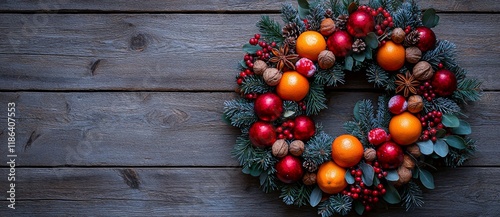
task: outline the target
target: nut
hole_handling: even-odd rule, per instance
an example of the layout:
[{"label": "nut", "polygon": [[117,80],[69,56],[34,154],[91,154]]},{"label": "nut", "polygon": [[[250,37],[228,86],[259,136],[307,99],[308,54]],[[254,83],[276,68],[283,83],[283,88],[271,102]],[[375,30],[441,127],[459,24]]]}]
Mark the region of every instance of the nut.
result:
[{"label": "nut", "polygon": [[276,140],[272,146],[272,154],[277,157],[280,158],[281,158],[287,155],[288,153],[288,148],[289,150],[288,143],[283,139],[279,139],[281,140]]},{"label": "nut", "polygon": [[266,83],[267,84],[271,86],[276,86],[280,82],[282,75],[280,71],[278,69],[274,68],[268,68],[264,71],[263,76],[263,77]]},{"label": "nut", "polygon": [[406,154],[405,153],[404,158],[402,166],[403,167],[410,169],[410,170],[414,168],[415,166],[415,162],[413,158]]},{"label": "nut", "polygon": [[399,180],[397,182],[398,185],[402,185],[407,183],[411,180],[412,176],[412,171],[409,169],[405,167],[399,167],[397,171],[399,178]]},{"label": "nut", "polygon": [[413,74],[414,78],[420,81],[422,81],[430,79],[434,75],[434,71],[432,67],[428,62],[424,61],[420,61],[414,66],[412,76]]},{"label": "nut", "polygon": [[424,106],[423,99],[420,95],[413,95],[409,97],[408,102],[407,110],[411,112],[412,113],[418,113],[422,110]]},{"label": "nut", "polygon": [[325,69],[331,68],[335,63],[335,56],[332,51],[326,50],[322,50],[318,56],[318,63],[320,67],[320,68]]},{"label": "nut", "polygon": [[406,47],[405,54],[406,55],[405,57],[407,62],[413,64],[417,63],[421,58],[422,54],[421,50],[417,47],[408,47],[407,49]]},{"label": "nut", "polygon": [[408,145],[406,151],[412,155],[413,156],[417,158],[417,157],[421,156],[422,152],[421,154],[420,149],[418,145],[417,144],[413,144],[409,146]]},{"label": "nut", "polygon": [[300,140],[295,140],[290,144],[289,151],[290,153],[295,156],[301,156],[304,151],[304,142],[303,142]]},{"label": "nut", "polygon": [[402,43],[404,40],[406,36],[406,34],[402,28],[395,28],[392,32],[391,38],[393,42],[397,43],[398,44]]},{"label": "nut", "polygon": [[254,73],[258,75],[262,75],[264,72],[268,67],[268,66],[265,61],[260,60],[256,60],[254,63],[253,69]]},{"label": "nut", "polygon": [[367,148],[364,152],[364,157],[367,162],[371,162],[375,160],[376,158],[376,150],[372,148]]},{"label": "nut", "polygon": [[320,25],[320,33],[325,36],[328,36],[332,34],[336,29],[335,22],[334,20],[330,18],[327,18],[323,20]]},{"label": "nut", "polygon": [[316,173],[306,173],[303,177],[303,179],[302,180],[305,185],[312,185],[316,184],[316,177],[317,177]]}]

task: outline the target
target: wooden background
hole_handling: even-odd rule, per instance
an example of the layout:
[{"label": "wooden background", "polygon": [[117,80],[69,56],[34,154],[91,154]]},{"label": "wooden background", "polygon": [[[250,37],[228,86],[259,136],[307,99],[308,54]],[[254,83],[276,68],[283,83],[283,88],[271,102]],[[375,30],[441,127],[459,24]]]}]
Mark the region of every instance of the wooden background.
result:
[{"label": "wooden background", "polygon": [[[15,102],[17,110],[16,211],[7,209],[7,199],[0,200],[0,216],[315,216],[316,208],[284,206],[277,194],[264,194],[258,187],[258,179],[241,174],[241,168],[229,154],[239,130],[226,125],[221,119],[223,102],[236,97],[234,77],[237,61],[243,57],[241,46],[258,31],[255,25],[262,13],[278,18],[282,1],[260,0],[223,0],[219,1],[171,0],[130,1],[118,0],[87,1],[67,0],[44,1],[26,0],[8,0],[0,2],[0,107],[5,112],[0,112],[0,190],[4,199],[7,195],[7,130],[6,109],[8,102]],[[500,4],[495,0],[421,0],[422,8],[434,7],[439,11],[441,22],[435,30],[438,37],[457,43],[459,64],[470,71],[469,76],[483,80],[484,95],[481,101],[465,107],[473,132],[472,137],[478,139],[478,153],[465,166],[457,169],[441,168],[435,175],[436,190],[424,191],[425,206],[408,214],[398,207],[372,213],[376,216],[491,216],[500,212],[500,163],[499,159],[500,105],[500,42]],[[329,109],[316,118],[330,135],[343,134],[342,123],[351,118],[352,107],[357,100],[377,97],[361,75],[350,75],[348,84],[328,91]]]}]

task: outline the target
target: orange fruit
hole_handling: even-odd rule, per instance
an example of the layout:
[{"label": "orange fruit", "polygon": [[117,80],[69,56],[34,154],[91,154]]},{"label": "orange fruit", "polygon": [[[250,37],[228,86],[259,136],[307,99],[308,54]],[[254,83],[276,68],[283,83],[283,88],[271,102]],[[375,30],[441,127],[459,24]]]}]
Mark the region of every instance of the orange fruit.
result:
[{"label": "orange fruit", "polygon": [[386,41],[386,42],[383,46],[378,49],[377,56],[377,63],[384,69],[388,71],[395,71],[401,69],[405,62],[405,56],[406,54],[405,49],[402,44],[397,44],[391,41]]},{"label": "orange fruit", "polygon": [[400,145],[408,145],[412,144],[418,140],[421,134],[422,128],[420,120],[412,114],[408,112],[404,112],[400,114],[393,117],[392,118],[389,124],[389,132],[391,136],[392,140]]},{"label": "orange fruit", "polygon": [[278,96],[284,100],[300,101],[309,93],[309,82],[306,77],[295,71],[289,71],[284,73],[283,73],[282,77],[276,88],[276,93],[277,91]]},{"label": "orange fruit", "polygon": [[348,183],[346,182],[345,177],[346,170],[338,165],[332,161],[327,162],[322,164],[319,168],[317,172],[317,176],[316,180],[319,187],[323,192],[330,194],[335,194],[340,192],[347,187]]},{"label": "orange fruit", "polygon": [[347,168],[354,166],[358,164],[362,158],[364,154],[364,148],[360,141],[355,137],[351,135],[345,134],[337,137],[332,143],[332,155],[331,153],[333,159],[338,165],[342,167]]},{"label": "orange fruit", "polygon": [[299,56],[308,58],[309,59],[313,61],[317,61],[318,60],[318,56],[320,52],[326,49],[326,41],[323,35],[322,36],[319,32],[313,31],[306,31],[299,35],[299,36],[296,41],[296,51]]}]

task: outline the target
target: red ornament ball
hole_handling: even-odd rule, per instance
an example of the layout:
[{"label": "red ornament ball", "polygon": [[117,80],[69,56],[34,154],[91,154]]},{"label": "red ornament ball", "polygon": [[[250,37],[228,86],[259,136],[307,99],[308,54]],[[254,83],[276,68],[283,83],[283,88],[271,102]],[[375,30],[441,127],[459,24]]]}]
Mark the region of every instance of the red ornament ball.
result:
[{"label": "red ornament ball", "polygon": [[416,30],[418,32],[419,36],[419,40],[417,44],[417,46],[422,52],[430,50],[434,48],[436,43],[436,36],[434,32],[429,28],[424,26],[419,26],[421,27],[417,27]]},{"label": "red ornament ball", "polygon": [[302,178],[304,171],[302,167],[302,164],[300,159],[296,157],[291,155],[287,155],[278,162],[276,163],[275,167],[276,171],[276,175],[278,179],[287,184],[296,182]]},{"label": "red ornament ball", "polygon": [[296,71],[306,77],[312,77],[314,74],[316,70],[316,66],[315,66],[313,61],[307,58],[300,58],[296,63]]},{"label": "red ornament ball", "polygon": [[393,142],[386,142],[377,148],[377,157],[378,161],[383,169],[395,169],[399,167],[403,162],[404,158],[404,154],[402,149],[400,146]]},{"label": "red ornament ball", "polygon": [[388,138],[388,134],[387,133],[384,129],[380,128],[375,128],[371,130],[370,130],[368,134],[368,139],[369,143],[374,145],[376,146],[380,145],[385,142],[386,142]]},{"label": "red ornament ball", "polygon": [[349,17],[347,23],[347,30],[349,34],[355,37],[360,38],[365,37],[369,32],[373,32],[375,28],[375,21],[373,16],[368,11],[364,10],[356,10],[356,11],[349,15]]},{"label": "red ornament ball", "polygon": [[251,142],[255,147],[262,148],[268,147],[272,146],[277,139],[275,129],[273,125],[267,122],[262,121],[258,121],[253,124],[252,125],[249,130],[249,137]]},{"label": "red ornament ball", "polygon": [[407,104],[406,98],[401,95],[396,95],[392,97],[391,98],[388,103],[388,107],[390,112],[395,115],[400,114],[405,111],[406,111],[408,107],[408,102]]},{"label": "red ornament ball", "polygon": [[329,36],[327,40],[327,44],[328,50],[332,51],[334,53],[335,57],[345,57],[351,49],[352,47],[353,41],[352,37],[349,33],[345,31],[340,30],[335,32],[330,36]]},{"label": "red ornament ball", "polygon": [[453,93],[457,88],[457,81],[456,77],[454,73],[446,69],[439,69],[441,70],[436,71],[432,78],[432,82],[431,84],[433,88],[434,93],[435,93],[440,96],[449,96],[453,94]]},{"label": "red ornament ball", "polygon": [[259,118],[260,119],[264,121],[274,121],[278,119],[283,111],[283,107],[281,98],[275,94],[273,93],[268,92],[261,95],[257,97],[255,101],[254,108],[254,110],[256,114]]},{"label": "red ornament ball", "polygon": [[301,116],[296,117],[294,121],[295,125],[293,131],[294,138],[297,140],[307,141],[308,140],[315,134],[315,130],[316,130],[314,121],[309,117],[304,115],[299,115]]}]

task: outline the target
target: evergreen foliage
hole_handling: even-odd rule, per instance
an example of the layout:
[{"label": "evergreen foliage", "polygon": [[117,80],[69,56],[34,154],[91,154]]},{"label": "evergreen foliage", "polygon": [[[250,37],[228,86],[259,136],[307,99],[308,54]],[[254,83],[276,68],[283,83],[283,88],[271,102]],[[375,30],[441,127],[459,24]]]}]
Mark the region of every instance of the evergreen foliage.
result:
[{"label": "evergreen foliage", "polygon": [[300,182],[294,184],[284,185],[281,190],[280,198],[282,198],[284,203],[288,205],[295,205],[299,206],[306,205],[309,203],[309,195],[310,195],[312,191],[312,187],[308,186],[305,185]]},{"label": "evergreen foliage", "polygon": [[[397,9],[394,8],[390,9],[394,21],[395,27],[406,28],[406,26],[410,26],[413,28],[415,28],[419,26],[422,26],[421,18],[422,14],[419,7],[418,6],[415,1],[411,0],[412,1],[406,1]],[[397,0],[389,0],[386,2],[393,2],[391,3],[386,3],[386,5],[391,5],[396,4]]]},{"label": "evergreen foliage", "polygon": [[318,214],[319,214],[323,217],[327,217],[335,215],[335,214],[346,215],[349,213],[352,208],[352,202],[353,202],[352,198],[346,195],[338,194],[332,196],[330,196],[329,199],[324,201],[319,204],[318,210]]},{"label": "evergreen foliage", "polygon": [[310,161],[318,166],[327,161],[331,158],[331,145],[334,139],[329,135],[320,129],[306,144],[306,147],[304,152],[302,155],[305,161]]},{"label": "evergreen foliage", "polygon": [[325,10],[322,4],[315,4],[313,8],[311,8],[310,13],[306,18],[308,21],[309,26],[309,30],[319,31],[321,23],[324,18]]},{"label": "evergreen foliage", "polygon": [[422,190],[420,188],[415,182],[411,181],[408,184],[403,186],[402,195],[402,206],[404,206],[407,212],[417,207],[421,207],[424,203],[422,194]]},{"label": "evergreen foliage", "polygon": [[225,101],[223,110],[224,116],[230,120],[232,126],[240,128],[244,131],[244,129],[249,129],[250,125],[257,121],[257,117],[254,111],[254,103],[243,99],[234,99],[236,100]]},{"label": "evergreen foliage", "polygon": [[263,93],[270,92],[274,90],[274,87],[272,87],[266,84],[262,76],[247,76],[243,81],[242,85],[240,86],[241,90],[244,94],[253,93]]},{"label": "evergreen foliage", "polygon": [[320,111],[327,108],[326,101],[326,97],[324,89],[324,86],[315,82],[311,82],[310,86],[309,91],[304,100],[307,106],[306,107],[306,115],[311,116],[309,115],[314,115],[319,114]]},{"label": "evergreen foliage", "polygon": [[449,98],[440,97],[434,99],[430,102],[426,100],[424,100],[424,112],[426,113],[434,111],[434,110],[442,112],[444,114],[461,114],[461,110],[458,104]]},{"label": "evergreen foliage", "polygon": [[464,138],[466,144],[466,148],[461,150],[451,147],[449,147],[449,153],[446,157],[445,160],[445,164],[450,167],[454,168],[463,165],[464,162],[468,159],[473,156],[476,150],[476,141],[468,137]]},{"label": "evergreen foliage", "polygon": [[322,69],[317,66],[318,70],[315,74],[314,78],[316,83],[323,85],[330,86],[336,86],[339,84],[344,84],[345,82],[344,78],[345,74],[343,70],[343,66],[339,64],[335,64],[334,66],[328,69]]},{"label": "evergreen foliage", "polygon": [[277,42],[275,43],[280,44],[282,43],[284,39],[282,35],[282,28],[279,23],[273,20],[268,16],[262,16],[261,19],[256,25],[259,29],[262,34],[263,37],[270,42]]},{"label": "evergreen foliage", "polygon": [[432,65],[434,69],[435,69],[439,68],[437,67],[439,63],[443,63],[443,65],[453,66],[456,65],[455,59],[456,53],[456,45],[453,43],[446,40],[440,40],[436,42],[436,47],[433,49],[423,53],[422,58],[423,61],[426,61]]},{"label": "evergreen foliage", "polygon": [[481,88],[482,82],[478,81],[480,80],[474,79],[464,78],[464,79],[458,82],[457,89],[453,94],[453,98],[460,102],[465,103],[469,102],[468,101],[472,102],[480,100],[482,94],[480,93],[482,92]]},{"label": "evergreen foliage", "polygon": [[375,87],[385,87],[390,83],[389,74],[388,72],[387,72],[378,65],[374,63],[367,68],[366,73],[368,81],[368,82],[373,83]]}]

